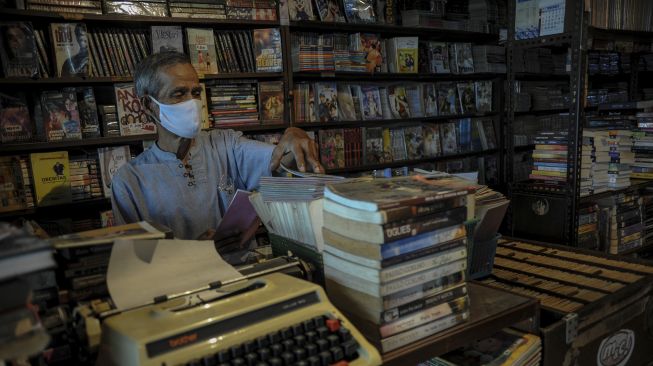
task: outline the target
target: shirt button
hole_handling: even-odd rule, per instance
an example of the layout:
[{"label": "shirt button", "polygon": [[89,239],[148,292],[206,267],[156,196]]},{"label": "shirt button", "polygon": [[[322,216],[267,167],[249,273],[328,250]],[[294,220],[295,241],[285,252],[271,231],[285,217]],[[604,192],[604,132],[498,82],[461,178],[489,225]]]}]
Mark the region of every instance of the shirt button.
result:
[{"label": "shirt button", "polygon": [[186,184],[190,187],[194,185],[194,182],[189,182]]},{"label": "shirt button", "polygon": [[185,166],[183,164],[179,164],[179,168],[183,168]]},{"label": "shirt button", "polygon": [[188,173],[184,173],[183,175],[184,177],[188,177]]}]

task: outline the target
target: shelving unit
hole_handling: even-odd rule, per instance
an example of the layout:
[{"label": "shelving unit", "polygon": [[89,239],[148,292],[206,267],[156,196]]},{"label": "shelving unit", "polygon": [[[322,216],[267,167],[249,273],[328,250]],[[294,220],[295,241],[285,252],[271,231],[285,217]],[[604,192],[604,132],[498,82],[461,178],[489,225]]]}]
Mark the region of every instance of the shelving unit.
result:
[{"label": "shelving unit", "polygon": [[[589,81],[604,80],[610,81],[627,79],[630,86],[629,94],[632,98],[635,94],[639,71],[636,68],[636,56],[631,61],[631,72],[614,75],[588,75],[588,48],[593,38],[652,41],[653,33],[632,31],[599,29],[589,25],[588,17],[583,0],[566,0],[565,33],[522,40],[515,40],[515,1],[509,4],[509,27],[507,60],[508,64],[507,84],[508,88],[506,107],[507,115],[505,126],[506,170],[506,178],[513,204],[507,218],[509,232],[513,235],[571,245],[576,245],[579,224],[578,213],[580,204],[622,193],[633,192],[652,185],[652,181],[631,179],[631,187],[580,197],[580,159],[582,148],[583,125],[586,118],[586,112],[636,110],[635,102],[606,104],[590,107],[585,106],[586,90]],[[514,174],[514,161],[515,153],[534,148],[534,145],[516,147],[513,142],[515,117],[532,114],[538,115],[567,113],[569,120],[568,128],[567,165],[566,185],[547,184],[535,181],[516,181]],[[514,91],[518,81],[568,81],[571,99],[568,108],[539,111],[515,112]],[[543,47],[554,49],[567,49],[571,54],[571,70],[568,75],[528,73],[515,72],[515,51]],[[531,227],[519,227],[516,219],[522,212],[516,212],[515,200],[522,200],[521,210],[541,211],[542,217],[549,215],[560,216],[556,222],[541,222],[537,224],[550,235],[545,239],[538,233],[531,231]]]}]

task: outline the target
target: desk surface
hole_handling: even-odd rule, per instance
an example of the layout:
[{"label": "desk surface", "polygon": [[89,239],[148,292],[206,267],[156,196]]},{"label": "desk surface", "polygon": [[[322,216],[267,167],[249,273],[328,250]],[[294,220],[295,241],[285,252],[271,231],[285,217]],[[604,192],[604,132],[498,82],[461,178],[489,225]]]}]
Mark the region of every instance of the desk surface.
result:
[{"label": "desk surface", "polygon": [[468,344],[472,340],[484,338],[503,328],[510,326],[523,320],[532,318],[536,321],[534,327],[539,327],[539,304],[537,300],[513,294],[502,290],[491,288],[475,282],[468,282],[468,288],[471,306],[470,318],[467,322],[383,355],[383,365],[414,365]]}]

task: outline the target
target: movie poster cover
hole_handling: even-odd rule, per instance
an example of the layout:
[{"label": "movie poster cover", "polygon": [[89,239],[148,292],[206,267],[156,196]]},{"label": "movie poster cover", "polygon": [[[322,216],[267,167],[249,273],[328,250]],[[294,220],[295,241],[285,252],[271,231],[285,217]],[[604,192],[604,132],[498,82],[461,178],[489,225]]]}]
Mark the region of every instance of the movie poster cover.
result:
[{"label": "movie poster cover", "polygon": [[257,72],[282,72],[283,68],[283,64],[281,46],[281,38],[279,28],[267,28],[265,29],[255,29],[253,32],[254,47]]},{"label": "movie poster cover", "polygon": [[51,23],[50,26],[52,43],[53,45],[56,63],[57,77],[81,76],[85,77],[90,74],[89,58],[89,54],[86,25],[83,23]]},{"label": "movie poster cover", "polygon": [[79,112],[77,105],[76,93],[72,90],[66,90],[64,91],[46,91],[41,94],[41,103],[45,136],[47,141],[77,140],[82,138],[80,118]]},{"label": "movie poster cover", "polygon": [[0,60],[2,63],[4,77],[35,77],[39,76],[38,59],[34,30],[30,22],[0,22]]},{"label": "movie poster cover", "polygon": [[283,81],[272,81],[268,82],[259,82],[259,103],[261,110],[261,120],[263,124],[282,124],[284,121],[284,104],[283,100],[284,90],[284,86]]},{"label": "movie poster cover", "polygon": [[33,133],[33,129],[30,118],[29,111],[26,99],[24,93],[14,93],[14,95],[0,94],[0,141],[3,143],[29,141],[32,137]]}]

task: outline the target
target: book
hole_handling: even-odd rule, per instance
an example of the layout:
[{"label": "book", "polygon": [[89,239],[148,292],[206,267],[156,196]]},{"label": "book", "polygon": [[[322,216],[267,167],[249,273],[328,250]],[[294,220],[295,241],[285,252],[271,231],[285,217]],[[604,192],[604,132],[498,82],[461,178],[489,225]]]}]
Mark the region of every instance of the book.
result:
[{"label": "book", "polygon": [[492,111],[492,81],[477,81],[474,83],[475,87],[475,92],[476,110],[481,113],[490,112]]},{"label": "book", "polygon": [[466,196],[458,196],[444,200],[440,200],[430,203],[422,205],[410,205],[375,211],[370,211],[360,210],[343,205],[330,200],[324,200],[324,210],[344,218],[351,220],[375,224],[383,224],[411,218],[424,216],[466,205]]},{"label": "book", "polygon": [[290,20],[295,21],[311,21],[316,19],[313,9],[311,0],[288,0],[288,9]]},{"label": "book", "polygon": [[398,119],[403,119],[411,117],[410,109],[406,94],[406,90],[404,86],[396,85],[390,85],[388,88],[388,95],[389,103],[393,118]]},{"label": "book", "polygon": [[349,23],[376,23],[377,17],[374,8],[374,2],[371,0],[345,0],[343,1],[345,16]]},{"label": "book", "polygon": [[427,42],[428,50],[428,55],[430,70],[428,70],[432,73],[450,73],[449,54],[447,43],[443,42]]},{"label": "book", "polygon": [[174,51],[182,53],[184,52],[183,43],[183,35],[181,26],[151,26],[151,40],[152,48],[151,46],[152,53]]},{"label": "book", "polygon": [[411,126],[404,129],[405,142],[407,159],[412,160],[418,160],[424,158],[424,150],[423,131],[422,126]]},{"label": "book", "polygon": [[361,113],[362,113],[363,120],[377,120],[383,118],[381,101],[380,98],[379,89],[377,86],[365,85],[360,87],[361,92],[359,96]]},{"label": "book", "polygon": [[337,87],[335,82],[326,83],[325,81],[321,83],[316,83],[315,86],[316,103],[315,104],[317,109],[316,113],[319,122],[329,122],[338,121]]},{"label": "book", "polygon": [[436,85],[438,101],[438,111],[440,115],[454,115],[458,114],[460,108],[460,104],[458,99],[456,87],[453,83],[437,83]]},{"label": "book", "polygon": [[440,129],[440,134],[442,141],[442,154],[447,155],[458,154],[458,146],[456,128],[456,123],[449,122],[439,125]]},{"label": "book", "polygon": [[20,156],[0,156],[0,181],[3,185],[0,191],[0,212],[8,212],[28,208],[27,199],[25,190],[30,188],[22,182],[25,180],[29,181],[29,176],[24,177],[21,165]]},{"label": "book", "polygon": [[35,77],[39,75],[39,67],[36,40],[36,34],[30,22],[0,22],[0,32],[3,36],[0,39],[0,60],[2,64],[3,73],[5,77]]},{"label": "book", "polygon": [[259,101],[261,110],[260,119],[263,124],[282,124],[284,121],[284,85],[283,81],[269,81],[265,82],[259,82],[258,86],[259,88]]},{"label": "book", "polygon": [[48,240],[54,248],[58,250],[71,249],[108,244],[112,244],[114,240],[121,239],[139,240],[148,239],[162,239],[166,237],[170,231],[165,228],[143,221],[139,222],[121,225],[86,231],[63,235]]},{"label": "book", "polygon": [[44,133],[47,141],[55,141],[81,139],[82,135],[76,96],[74,90],[67,89],[60,91],[46,91],[41,94],[41,103],[43,118]]},{"label": "book", "polygon": [[208,103],[206,93],[206,84],[204,83],[200,83],[201,91],[200,99],[201,101],[201,129],[209,129],[211,126],[209,118],[208,105]]},{"label": "book", "polygon": [[454,43],[457,72],[459,74],[465,74],[474,73],[474,65],[473,58],[472,47],[471,43]]},{"label": "book", "polygon": [[[0,307],[5,316],[9,310],[18,306],[25,306],[25,302],[31,302],[31,292],[29,281],[25,281],[26,274],[44,270],[56,266],[52,253],[52,247],[48,242],[28,233],[26,229],[16,229],[6,225],[3,229],[3,237],[0,241],[0,281],[2,281],[2,290],[5,295],[0,303]],[[6,281],[19,276],[23,276],[20,283]],[[6,327],[7,316],[3,318],[3,323]],[[14,325],[13,329],[20,329],[21,325]]]},{"label": "book", "polygon": [[190,59],[192,64],[199,76],[218,73],[216,49],[213,31],[212,29],[186,28],[186,35]]},{"label": "book", "polygon": [[453,177],[440,177],[436,178],[420,176],[411,176],[409,177],[397,177],[389,179],[361,179],[356,181],[332,183],[326,185],[324,193],[325,197],[344,205],[362,210],[375,211],[406,205],[416,205],[457,196],[465,195],[476,190],[476,185],[462,179]]},{"label": "book", "polygon": [[37,204],[39,206],[47,206],[72,202],[72,193],[69,178],[69,164],[67,151],[54,151],[56,152],[38,153],[34,153],[30,154],[30,161],[31,165]]},{"label": "book", "polygon": [[317,11],[321,21],[326,22],[345,22],[344,16],[341,12],[339,4],[337,0],[315,0]]},{"label": "book", "polygon": [[0,141],[4,143],[25,141],[29,141],[33,135],[33,128],[31,123],[29,111],[26,98],[24,93],[17,92],[10,95],[0,93]]},{"label": "book", "polygon": [[364,149],[364,162],[370,165],[379,164],[384,162],[383,145],[383,128],[379,127],[363,127]]},{"label": "book", "polygon": [[457,86],[458,94],[460,105],[460,110],[462,114],[471,114],[476,113],[476,99],[474,87],[474,82],[467,82],[465,83],[458,83]]},{"label": "book", "polygon": [[357,120],[356,116],[356,112],[354,102],[349,85],[345,84],[337,83],[337,100],[338,106],[339,120],[344,121],[353,121]]},{"label": "book", "polygon": [[424,114],[428,117],[437,116],[438,114],[437,92],[435,88],[435,84],[431,83],[426,83],[422,85],[422,97],[424,109]]},{"label": "book", "polygon": [[281,72],[283,69],[283,63],[281,47],[281,38],[279,28],[267,28],[265,29],[254,29],[253,34],[254,48],[256,64],[256,72]]},{"label": "book", "polygon": [[134,89],[134,84],[131,83],[127,84],[114,84],[114,91],[116,100],[117,112],[121,136],[148,134],[156,133],[156,125],[146,113]]},{"label": "book", "polygon": [[423,124],[422,128],[423,132],[423,153],[424,157],[436,157],[441,155],[442,151],[440,139],[440,130],[437,124]]},{"label": "book", "polygon": [[397,67],[397,72],[402,73],[417,73],[418,71],[417,63],[418,57],[418,37],[396,37],[392,39],[395,43]]},{"label": "book", "polygon": [[401,161],[407,159],[407,154],[405,138],[405,133],[404,128],[389,128],[390,138],[390,144],[386,147],[385,138],[384,141],[384,151],[391,151],[392,161]]},{"label": "book", "polygon": [[423,100],[422,93],[422,87],[423,85],[415,83],[409,83],[405,88],[407,100],[411,118],[417,118],[425,116]]},{"label": "book", "polygon": [[89,76],[89,56],[86,26],[84,23],[50,23],[50,29],[55,58],[55,66],[58,77],[77,76]]},{"label": "book", "polygon": [[341,168],[345,168],[344,147],[344,138],[342,129],[320,129],[319,134],[320,158],[323,166],[328,169]]},{"label": "book", "polygon": [[77,95],[77,105],[79,112],[82,136],[84,138],[93,138],[100,137],[100,133],[99,120],[97,112],[97,107],[94,93],[92,87],[78,87],[76,91]]},{"label": "book", "polygon": [[112,178],[119,168],[128,162],[131,158],[129,146],[113,146],[111,147],[104,147],[98,148],[98,153],[100,165],[101,176],[103,192],[105,197],[112,197],[111,186]]},{"label": "book", "polygon": [[382,54],[383,53],[381,38],[379,34],[369,33],[358,33],[356,38],[361,40],[355,44],[355,49],[365,53],[365,58],[366,70],[369,72],[380,72],[384,61]]},{"label": "book", "polygon": [[466,220],[467,215],[467,211],[466,207],[459,207],[445,212],[440,212],[425,216],[421,216],[379,225],[352,220],[333,214],[328,211],[324,213],[324,228],[331,230],[333,232],[350,238],[373,243],[385,243],[410,237],[423,233],[446,227],[460,224]]}]

